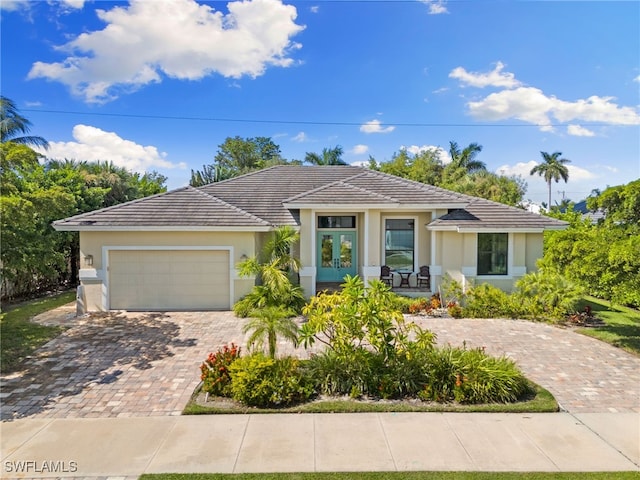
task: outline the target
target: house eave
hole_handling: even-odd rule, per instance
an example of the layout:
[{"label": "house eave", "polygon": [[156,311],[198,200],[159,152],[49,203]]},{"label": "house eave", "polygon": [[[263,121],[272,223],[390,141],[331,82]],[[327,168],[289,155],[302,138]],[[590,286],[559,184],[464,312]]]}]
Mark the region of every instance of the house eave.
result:
[{"label": "house eave", "polygon": [[59,225],[53,224],[54,229],[57,231],[103,231],[111,232],[130,231],[171,232],[255,232],[266,232],[270,231],[275,227],[271,226],[239,227],[241,226],[89,226]]},{"label": "house eave", "polygon": [[503,228],[497,227],[467,227],[455,225],[448,226],[436,225],[434,226],[426,225],[427,230],[434,231],[454,231],[460,233],[542,233],[547,230],[561,230],[566,227],[524,227],[520,228],[516,227]]},{"label": "house eave", "polygon": [[389,209],[397,209],[409,211],[433,211],[447,209],[461,209],[466,207],[469,203],[462,203],[422,204],[418,203],[414,204],[402,203],[398,202],[394,203],[384,203],[378,204],[374,203],[358,204],[315,203],[287,202],[282,205],[288,209],[321,209],[342,210],[346,211],[351,210],[359,210],[376,209],[380,210]]}]

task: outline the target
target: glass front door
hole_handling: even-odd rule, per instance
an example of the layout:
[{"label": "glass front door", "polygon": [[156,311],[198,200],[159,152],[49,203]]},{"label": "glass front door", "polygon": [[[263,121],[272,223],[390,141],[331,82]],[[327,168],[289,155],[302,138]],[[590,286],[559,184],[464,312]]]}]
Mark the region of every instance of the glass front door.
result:
[{"label": "glass front door", "polygon": [[317,262],[318,267],[317,274],[317,281],[322,282],[341,282],[346,275],[355,275],[357,271],[356,248],[356,232],[327,231],[318,233],[317,250],[318,257]]}]

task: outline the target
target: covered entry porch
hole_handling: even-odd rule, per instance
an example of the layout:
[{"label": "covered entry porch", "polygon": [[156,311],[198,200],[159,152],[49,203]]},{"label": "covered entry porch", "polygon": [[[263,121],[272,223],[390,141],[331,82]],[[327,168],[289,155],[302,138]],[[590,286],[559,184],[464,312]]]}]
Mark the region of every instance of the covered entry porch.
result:
[{"label": "covered entry porch", "polygon": [[[410,296],[430,296],[434,285],[433,272],[438,270],[432,263],[432,233],[425,229],[435,212],[427,211],[392,212],[380,209],[347,210],[343,211],[315,211],[310,209],[300,211],[301,228],[300,233],[300,258],[303,266],[300,272],[300,283],[309,296],[325,289],[336,290],[347,275],[359,275],[366,283],[375,279],[382,279],[382,270],[386,265],[391,271],[391,279],[387,282],[396,292]],[[429,279],[417,281],[421,267],[429,268]]]}]

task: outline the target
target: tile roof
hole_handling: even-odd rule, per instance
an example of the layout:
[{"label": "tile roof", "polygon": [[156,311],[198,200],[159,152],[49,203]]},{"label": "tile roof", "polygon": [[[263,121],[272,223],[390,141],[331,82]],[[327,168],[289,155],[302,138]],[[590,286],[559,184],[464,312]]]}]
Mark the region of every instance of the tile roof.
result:
[{"label": "tile roof", "polygon": [[431,222],[431,228],[488,229],[517,228],[521,229],[562,228],[565,223],[501,204],[484,200],[360,167],[346,166],[306,166],[284,165],[269,168],[198,188],[187,187],[54,222],[54,227],[60,230],[115,228],[251,228],[266,228],[279,225],[299,225],[299,208],[303,206],[381,206],[415,208],[452,208],[450,213]]},{"label": "tile roof", "polygon": [[74,230],[78,227],[88,228],[95,227],[164,227],[168,226],[185,227],[269,227],[267,222],[221,200],[211,196],[193,187],[184,187],[179,189],[90,212],[54,222],[54,226],[61,230]]},{"label": "tile roof", "polygon": [[518,229],[527,230],[560,229],[566,227],[567,223],[545,216],[529,212],[525,210],[486,200],[473,197],[469,197],[471,202],[463,209],[457,209],[432,221],[427,227],[434,229],[481,230],[489,230],[502,231]]}]

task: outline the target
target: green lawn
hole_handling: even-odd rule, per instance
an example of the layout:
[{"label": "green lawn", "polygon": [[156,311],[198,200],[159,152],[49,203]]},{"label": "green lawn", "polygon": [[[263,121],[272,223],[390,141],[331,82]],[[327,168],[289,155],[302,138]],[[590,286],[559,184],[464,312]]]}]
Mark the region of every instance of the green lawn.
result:
[{"label": "green lawn", "polygon": [[64,328],[38,325],[29,320],[39,314],[71,302],[75,299],[75,291],[66,292],[30,301],[8,308],[6,312],[0,313],[0,372],[4,374],[15,370],[26,357],[32,354],[36,349],[62,332]]},{"label": "green lawn", "polygon": [[578,307],[581,312],[587,304],[592,308],[594,315],[605,322],[604,326],[589,328],[581,328],[577,330],[579,333],[593,337],[637,355],[640,355],[640,311],[635,310],[625,307],[613,306],[608,302],[591,297],[587,297]]},{"label": "green lawn", "polygon": [[475,480],[546,480],[550,479],[569,480],[628,480],[640,478],[638,472],[536,472],[532,473],[500,472],[345,472],[341,473],[321,472],[314,472],[310,473],[220,474],[143,474],[139,480],[347,480],[351,479],[368,480]]}]

